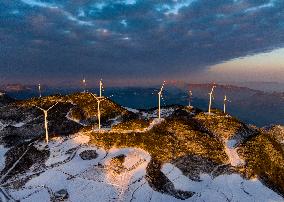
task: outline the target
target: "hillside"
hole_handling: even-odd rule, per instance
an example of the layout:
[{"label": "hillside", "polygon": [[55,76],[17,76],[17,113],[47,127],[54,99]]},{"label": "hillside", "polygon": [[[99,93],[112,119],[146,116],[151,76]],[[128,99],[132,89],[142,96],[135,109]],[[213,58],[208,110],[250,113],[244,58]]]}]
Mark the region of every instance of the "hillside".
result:
[{"label": "hillside", "polygon": [[[210,115],[197,108],[191,108],[178,105],[173,105],[162,108],[162,119],[157,119],[157,109],[143,110],[136,110],[123,107],[108,99],[101,102],[102,130],[98,130],[97,119],[97,100],[88,93],[77,93],[65,96],[58,95],[15,102],[6,105],[0,108],[0,121],[2,125],[0,129],[0,168],[1,172],[0,183],[0,196],[4,199],[11,199],[23,201],[56,201],[60,200],[71,201],[178,201],[182,200],[191,201],[283,201],[284,191],[284,173],[283,132],[281,126],[277,126],[261,129],[248,125],[229,115],[216,110]],[[51,140],[47,146],[44,141],[43,114],[35,105],[46,109],[56,104],[49,112],[48,121]]]},{"label": "hillside", "polygon": [[14,102],[14,99],[6,95],[8,94],[5,93],[0,91],[0,107],[8,104]]}]

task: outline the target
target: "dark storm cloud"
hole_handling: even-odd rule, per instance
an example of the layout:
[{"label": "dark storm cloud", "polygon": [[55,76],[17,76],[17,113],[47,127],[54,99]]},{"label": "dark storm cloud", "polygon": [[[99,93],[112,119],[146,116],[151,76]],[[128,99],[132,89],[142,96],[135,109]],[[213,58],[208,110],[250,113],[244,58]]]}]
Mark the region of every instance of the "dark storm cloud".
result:
[{"label": "dark storm cloud", "polygon": [[223,61],[269,50],[283,46],[284,38],[284,4],[282,0],[205,0],[161,1],[123,0],[109,1],[81,0],[59,1],[19,0],[15,1],[4,0],[0,1],[0,73],[10,78],[17,77],[44,77],[59,78],[77,77],[83,74],[105,76],[112,78],[118,75],[122,78],[127,77],[134,78],[139,76],[154,78],[154,73],[161,72],[166,77],[183,75],[187,72],[203,70],[209,65],[216,64]]}]

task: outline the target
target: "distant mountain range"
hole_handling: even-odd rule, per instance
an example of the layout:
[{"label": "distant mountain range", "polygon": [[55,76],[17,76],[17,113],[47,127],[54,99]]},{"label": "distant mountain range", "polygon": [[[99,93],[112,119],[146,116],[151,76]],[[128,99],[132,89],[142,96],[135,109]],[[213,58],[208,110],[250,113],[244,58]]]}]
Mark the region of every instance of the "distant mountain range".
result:
[{"label": "distant mountain range", "polygon": [[35,87],[34,86],[30,86],[19,84],[8,84],[0,86],[0,88],[2,91],[11,92],[26,91],[31,90]]},{"label": "distant mountain range", "polygon": [[[284,124],[284,93],[278,92],[266,92],[245,87],[240,87],[233,85],[217,85],[214,95],[213,106],[214,108],[223,109],[223,99],[225,94],[230,101],[227,105],[228,113],[233,115],[243,120],[247,123],[256,125],[257,126],[266,126],[272,124]],[[208,94],[213,84],[190,84],[179,82],[181,83],[170,83],[165,86],[162,103],[164,106],[174,104],[187,105],[189,100],[188,95],[188,91],[191,90],[193,94],[192,99],[192,105],[205,110],[208,108]],[[113,95],[112,99],[123,106],[132,108],[145,109],[149,109],[157,106],[157,93],[160,87],[150,87],[146,88],[140,87],[131,87],[127,88],[106,88],[104,94],[107,96]],[[16,99],[26,99],[38,96],[37,86],[25,86],[18,84],[11,85],[2,86],[3,91],[6,91],[9,96]],[[82,88],[54,88],[46,86],[43,86],[43,95],[60,94],[65,95],[70,93],[82,91]],[[97,92],[99,89],[89,89],[89,91]]]},{"label": "distant mountain range", "polygon": [[[248,123],[254,124],[258,126],[273,124],[284,124],[284,93],[268,93],[261,91],[257,90],[253,90],[245,87],[238,87],[230,85],[217,85],[215,91],[215,95],[214,106],[217,108],[222,109],[223,105],[223,99],[225,94],[231,102],[229,102],[227,107],[228,113],[233,115],[243,120]],[[207,107],[208,93],[212,85],[196,84],[191,84],[187,87],[192,90],[195,98],[198,99],[192,104],[196,104],[199,107],[203,108]]]},{"label": "distant mountain range", "polygon": [[243,82],[233,83],[233,82],[229,84],[231,84],[236,86],[240,86],[247,87],[253,89],[262,91],[267,92],[284,92],[284,83],[274,82]]}]

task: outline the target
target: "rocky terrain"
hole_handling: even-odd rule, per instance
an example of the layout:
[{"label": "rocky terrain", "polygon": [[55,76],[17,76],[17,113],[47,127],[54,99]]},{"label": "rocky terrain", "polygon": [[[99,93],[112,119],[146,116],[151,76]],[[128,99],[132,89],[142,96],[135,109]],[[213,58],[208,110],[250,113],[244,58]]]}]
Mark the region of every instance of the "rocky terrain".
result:
[{"label": "rocky terrain", "polygon": [[[97,101],[90,93],[77,93],[65,96],[57,95],[20,101],[16,101],[7,97],[0,98],[0,200],[6,201],[182,201],[284,201],[284,151],[283,147],[284,131],[282,126],[273,126],[261,128],[246,124],[231,116],[214,109],[211,115],[197,108],[174,105],[162,107],[162,119],[157,119],[157,109],[143,110],[136,110],[123,107],[108,99],[101,102],[101,115],[102,129],[98,130],[97,109]],[[45,136],[43,112],[36,107],[47,108],[56,104],[48,113],[48,126],[50,137],[48,145],[44,141]]]}]

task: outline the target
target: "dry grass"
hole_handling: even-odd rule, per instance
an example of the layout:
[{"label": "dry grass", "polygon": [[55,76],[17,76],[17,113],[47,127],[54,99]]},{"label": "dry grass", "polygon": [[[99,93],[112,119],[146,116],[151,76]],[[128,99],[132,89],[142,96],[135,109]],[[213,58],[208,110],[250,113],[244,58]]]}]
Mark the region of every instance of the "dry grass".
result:
[{"label": "dry grass", "polygon": [[121,148],[126,147],[135,147],[143,149],[150,153],[156,159],[163,162],[168,162],[190,154],[198,155],[211,160],[217,163],[223,163],[228,160],[223,147],[222,143],[218,141],[215,137],[211,136],[192,127],[189,121],[168,118],[159,125],[155,126],[150,130],[144,133],[121,133],[117,132],[107,133],[97,133],[93,132],[91,135],[91,143],[102,147],[108,149],[115,147]]},{"label": "dry grass", "polygon": [[241,146],[239,150],[240,155],[245,159],[247,163],[245,173],[248,177],[256,177],[256,176],[260,178],[269,185],[283,194],[284,192],[284,152],[280,144],[275,138],[268,134],[263,133],[250,139],[243,144]]}]

